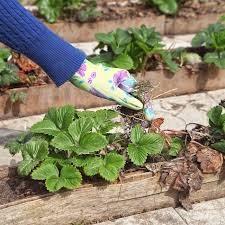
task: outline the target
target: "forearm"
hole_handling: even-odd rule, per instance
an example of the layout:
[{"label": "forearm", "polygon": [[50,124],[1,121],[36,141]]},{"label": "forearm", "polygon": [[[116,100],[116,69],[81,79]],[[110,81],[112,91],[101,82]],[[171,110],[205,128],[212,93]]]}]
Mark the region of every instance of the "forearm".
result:
[{"label": "forearm", "polygon": [[23,7],[20,4],[17,0],[0,0],[0,42],[25,55],[31,59],[36,63],[41,66],[56,84],[58,86],[70,79],[73,75],[80,67],[86,57],[85,54],[60,38],[52,32],[44,25],[33,16]]}]

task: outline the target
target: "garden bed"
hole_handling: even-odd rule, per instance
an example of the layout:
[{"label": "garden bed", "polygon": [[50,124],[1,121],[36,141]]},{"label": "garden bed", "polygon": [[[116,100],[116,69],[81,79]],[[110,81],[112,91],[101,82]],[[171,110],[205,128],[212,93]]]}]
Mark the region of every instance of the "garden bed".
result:
[{"label": "garden bed", "polygon": [[[20,117],[38,114],[46,113],[50,107],[58,107],[69,103],[77,108],[87,109],[88,108],[100,107],[114,104],[114,103],[94,96],[75,87],[71,83],[66,83],[58,89],[54,84],[50,84],[39,86],[9,89],[4,93],[0,95],[0,105],[3,105],[0,109],[0,120],[16,117]],[[200,70],[194,72],[184,67],[178,70],[178,72],[174,74],[166,70],[158,70],[145,72],[145,75],[137,74],[137,80],[146,82],[150,81],[154,88],[153,92],[155,96],[167,97],[169,96],[187,94],[195,93],[203,91],[210,91],[225,88],[225,70],[218,69],[213,66],[204,65]],[[24,103],[17,102],[15,103],[11,103],[9,94],[13,92],[25,92],[27,96]]]},{"label": "garden bed", "polygon": [[[82,223],[87,224],[165,207],[182,205],[187,210],[192,209],[192,203],[202,201],[219,198],[225,196],[224,166],[225,136],[224,123],[224,99],[219,105],[214,107],[208,112],[209,126],[203,126],[199,124],[188,124],[184,130],[178,131],[160,129],[165,119],[161,118],[154,119],[150,122],[146,120],[142,111],[137,112],[120,106],[116,110],[78,111],[69,105],[58,108],[51,108],[45,116],[43,120],[33,125],[29,131],[12,140],[5,146],[12,155],[22,153],[22,159],[17,168],[0,167],[0,221],[7,225],[15,223],[19,225],[38,224],[59,224]],[[138,97],[147,99],[147,93],[140,86]],[[46,192],[57,192],[55,195]]]},{"label": "garden bed", "polygon": [[156,31],[160,32],[163,35],[172,35],[193,34],[205,28],[210,24],[215,23],[222,14],[216,14],[199,15],[193,18],[184,18],[180,17],[174,18],[168,17],[168,18],[162,15],[158,16],[154,15],[146,17],[129,18],[123,19],[114,20],[110,21],[110,20],[91,22],[81,23],[77,22],[73,22],[59,21],[53,24],[46,23],[47,26],[54,32],[69,42],[73,43],[80,42],[86,42],[95,40],[95,34],[99,32],[110,32],[118,28],[124,29],[135,26],[139,26],[143,24],[147,26],[155,27]]},{"label": "garden bed", "polygon": [[46,23],[47,26],[54,32],[69,42],[73,43],[80,42],[87,42],[95,40],[95,34],[100,32],[110,32],[118,28],[125,29],[132,27],[137,27],[143,24],[147,26],[155,27],[156,31],[160,32],[163,35],[173,35],[192,34],[196,33],[205,28],[210,24],[214,24],[223,13],[211,13],[213,14],[199,15],[193,18],[188,18],[178,17],[174,18],[161,15],[152,15],[144,17],[130,18],[121,19],[115,20],[107,20],[92,22],[81,23],[79,22],[73,22],[59,21],[53,24]]},{"label": "garden bed", "polygon": [[[67,225],[73,223],[82,223],[87,224],[134,214],[166,207],[174,207],[178,205],[177,201],[178,195],[176,192],[168,190],[168,188],[162,187],[159,182],[159,174],[154,175],[150,172],[135,172],[126,175],[120,182],[110,184],[104,183],[86,184],[73,191],[67,192],[63,192],[53,195],[49,194],[41,196],[27,197],[23,199],[4,204],[0,206],[0,223],[7,225],[15,224],[20,225],[40,225],[48,223],[50,225]],[[223,178],[218,175],[204,175],[203,185],[199,191],[191,194],[191,202],[199,202],[219,198],[225,196],[225,182]],[[7,174],[7,168],[3,168],[0,175]],[[9,178],[8,185],[12,178]]]},{"label": "garden bed", "polygon": [[[147,26],[155,27],[157,31],[164,35],[188,34],[192,34],[197,32],[216,22],[220,16],[224,14],[225,10],[225,5],[221,0],[213,1],[211,0],[206,2],[198,3],[191,3],[191,1],[183,4],[176,15],[170,16],[161,14],[156,8],[147,6],[142,3],[132,3],[129,1],[104,1],[98,2],[98,9],[101,11],[102,15],[96,18],[92,19],[92,21],[81,22],[77,21],[77,11],[65,10],[57,21],[52,24],[46,23],[48,27],[69,42],[86,42],[95,40],[95,33],[102,32],[109,32],[118,28],[125,29],[134,26],[139,26],[144,23]],[[34,12],[33,13],[41,19],[36,7],[26,7]]]},{"label": "garden bed", "polygon": [[[50,84],[41,86],[28,87],[11,89],[1,95],[0,96],[0,105],[2,106],[0,109],[0,120],[16,117],[20,117],[39,114],[46,113],[50,107],[54,107],[62,106],[66,104],[70,104],[80,109],[84,108],[84,109],[109,105],[113,104],[108,101],[94,96],[79,89],[75,87],[70,83],[66,83],[58,89],[54,84]],[[10,93],[21,92],[26,93],[26,98],[23,103],[19,102],[12,103],[10,100]]]},{"label": "garden bed", "polygon": [[[147,26],[155,27],[157,31],[161,33],[162,34],[164,34],[165,16],[157,16],[153,15],[151,16],[145,17],[129,18],[114,20],[106,20],[93,22],[81,23],[77,22],[73,22],[59,21],[53,24],[46,23],[46,24],[49,28],[60,36],[64,39],[71,43],[82,42],[94,41],[95,39],[95,34],[99,32],[110,32],[118,28],[125,29],[129,28],[130,27],[137,27],[143,24]],[[213,22],[215,21],[210,21]]]}]

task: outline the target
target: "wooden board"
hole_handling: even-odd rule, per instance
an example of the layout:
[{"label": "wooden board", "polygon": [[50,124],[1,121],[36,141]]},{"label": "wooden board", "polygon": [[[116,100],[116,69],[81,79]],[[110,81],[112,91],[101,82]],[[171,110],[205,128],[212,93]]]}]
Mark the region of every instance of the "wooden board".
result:
[{"label": "wooden board", "polygon": [[177,89],[172,92],[168,93],[162,96],[164,97],[187,94],[191,94],[205,91],[209,91],[221,89],[225,88],[225,70],[221,70],[214,67],[205,65],[201,70],[195,73],[192,73],[188,70],[184,68],[178,70],[176,74],[171,73],[168,71],[163,70],[157,71],[151,71],[147,72],[145,76],[139,74],[136,79],[139,81],[151,81],[152,85],[156,87],[153,92],[154,96],[159,95],[170,90]]},{"label": "wooden board", "polygon": [[[46,113],[50,107],[58,107],[66,104],[70,104],[79,109],[83,109],[106,106],[111,105],[115,103],[94,96],[75,87],[71,83],[67,83],[59,88],[52,84],[43,86],[26,88],[13,89],[9,90],[6,94],[0,95],[0,120],[16,117],[21,117]],[[166,93],[163,97],[195,93],[205,91],[221,89],[225,88],[225,70],[221,70],[211,67],[206,66],[205,68],[198,72],[193,74],[184,68],[180,69],[175,75],[165,70],[152,71],[146,72],[145,76],[138,74],[137,77],[138,81],[149,81],[156,87],[153,92],[153,95],[156,96],[176,88],[173,92]],[[27,93],[27,98],[24,104],[11,104],[9,99],[10,93],[15,92],[23,92]]]},{"label": "wooden board", "polygon": [[[96,97],[73,86],[73,85],[68,82],[59,88],[52,84],[42,86],[38,86],[27,88],[19,88],[10,90],[6,93],[0,96],[0,120],[16,117],[20,117],[34,115],[42,114],[47,112],[50,107],[57,107],[62,106],[68,104],[72,105],[77,108],[82,109],[105,106],[108,105],[112,105],[113,103],[109,101]],[[10,92],[25,92],[27,95],[25,102],[20,104],[18,103],[12,104],[10,100]]]},{"label": "wooden board", "polygon": [[56,33],[64,39],[71,43],[95,41],[96,40],[95,35],[96,33],[101,32],[107,33],[117,29],[117,28],[126,29],[130,27],[139,27],[143,24],[149,27],[155,27],[157,31],[164,35],[192,34],[196,33],[205,28],[210,24],[212,24],[218,21],[218,18],[223,14],[209,14],[205,15],[201,15],[196,18],[173,18],[164,16],[140,17],[130,19],[130,18],[118,20],[99,21],[91,23],[84,23],[74,22],[72,23],[61,21],[51,24],[45,23],[52,31]]},{"label": "wooden board", "polygon": [[196,17],[198,18],[180,18],[182,17],[173,18],[167,17],[165,20],[165,27],[164,34],[167,35],[190,34],[194,34],[198,32],[204,28],[208,27],[208,25],[212,24],[217,22],[218,20],[223,14],[208,14],[204,15],[200,15]]},{"label": "wooden board", "polygon": [[[198,32],[209,25],[217,22],[220,17],[224,13],[211,13],[203,15],[197,15],[194,17],[187,18],[181,17],[174,17],[163,15],[154,15],[142,17],[127,18],[115,20],[106,20],[90,22],[83,22],[85,23],[78,22],[74,22],[58,21],[52,24],[46,22],[42,19],[43,22],[54,32],[70,43],[95,41],[95,34],[99,32],[110,32],[118,28],[125,29],[132,27],[138,27],[144,24],[150,27],[155,27],[156,31],[160,32],[163,35],[193,34]],[[35,6],[29,6],[29,5],[25,7],[30,11],[36,11],[39,9]],[[116,0],[117,2],[122,0]],[[98,1],[101,2],[101,0]]]},{"label": "wooden board", "polygon": [[[67,225],[73,223],[92,223],[109,219],[121,217],[165,207],[176,206],[177,202],[177,194],[169,191],[167,188],[162,188],[158,182],[159,178],[159,175],[152,176],[151,173],[134,173],[126,176],[122,183],[116,183],[108,185],[104,184],[98,186],[90,185],[85,185],[76,190],[43,197],[35,197],[22,200],[0,206],[0,224],[9,225],[15,224],[18,225]],[[219,177],[215,175],[205,175],[202,189],[191,196],[192,201],[196,202],[213,199],[225,196],[225,181],[219,181]]]},{"label": "wooden board", "polygon": [[82,42],[95,41],[95,34],[99,32],[103,32],[105,33],[110,32],[117,29],[117,28],[126,29],[130,27],[139,27],[143,24],[150,27],[155,27],[157,31],[161,33],[162,34],[164,34],[165,18],[165,16],[154,16],[150,17],[143,17],[131,18],[116,20],[108,20],[98,21],[91,23],[68,22],[60,21],[53,24],[50,24],[46,23],[46,24],[49,28],[60,36],[67,41],[71,43]]}]

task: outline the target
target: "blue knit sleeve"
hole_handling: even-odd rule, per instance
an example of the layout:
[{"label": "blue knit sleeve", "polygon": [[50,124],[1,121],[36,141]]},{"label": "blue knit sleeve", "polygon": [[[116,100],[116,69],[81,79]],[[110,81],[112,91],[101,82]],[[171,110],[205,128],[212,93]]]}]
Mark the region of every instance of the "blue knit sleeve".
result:
[{"label": "blue knit sleeve", "polygon": [[86,55],[78,49],[75,48],[52,32],[43,24],[32,15],[16,0],[0,0],[0,42],[25,55],[39,65],[47,73],[57,86],[60,86],[73,76],[76,71],[78,70],[85,59]]}]

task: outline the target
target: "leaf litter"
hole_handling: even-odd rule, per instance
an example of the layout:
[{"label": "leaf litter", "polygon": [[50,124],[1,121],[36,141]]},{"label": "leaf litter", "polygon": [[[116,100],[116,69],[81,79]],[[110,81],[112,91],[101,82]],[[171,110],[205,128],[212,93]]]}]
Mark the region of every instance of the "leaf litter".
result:
[{"label": "leaf litter", "polygon": [[[126,142],[125,146],[130,143],[130,152],[128,153],[121,143],[114,137],[112,142],[106,147],[104,154],[101,151],[99,154],[105,157],[106,151],[111,151],[110,148],[115,149],[126,159],[126,165],[120,174],[121,183],[125,174],[130,172],[141,171],[146,172],[150,171],[153,175],[160,174],[160,178],[159,182],[163,185],[169,187],[169,189],[177,192],[180,204],[187,210],[191,209],[190,193],[200,190],[203,183],[203,174],[216,174],[221,172],[223,165],[223,154],[209,147],[215,142],[211,127],[207,127],[196,124],[191,124],[195,127],[188,130],[188,125],[185,130],[178,131],[172,130],[163,130],[162,126],[165,118],[158,118],[150,122],[146,121],[142,111],[134,111],[121,107],[120,106],[117,110],[122,116],[124,132],[119,138]],[[141,165],[143,160],[149,155],[143,143],[139,146],[144,155],[144,158],[134,159],[132,162],[132,157],[137,153],[133,146],[139,144],[140,135],[133,135],[133,144],[129,142],[132,137],[132,130],[135,129],[139,132],[141,136],[150,138],[149,133],[154,137],[154,133],[163,137],[165,141],[164,149],[158,150],[157,154],[152,153],[147,159],[145,163]],[[178,151],[176,156],[172,157],[168,154],[172,147],[174,138],[178,138],[184,143]],[[142,91],[142,95],[137,94],[137,98],[141,99],[148,102],[151,101],[151,95],[144,95]],[[25,66],[28,70],[30,67],[29,63]],[[90,171],[89,168],[84,167],[86,172]],[[105,168],[99,168],[103,174]],[[89,178],[88,182],[93,181],[93,178]],[[146,133],[142,135],[143,129],[145,129]],[[179,142],[175,142],[176,146],[179,146]],[[222,114],[220,118],[225,118]],[[218,111],[218,108],[214,109]],[[129,159],[130,156],[131,162]]]},{"label": "leaf litter", "polygon": [[[224,159],[223,154],[216,150],[212,149],[209,145],[213,139],[211,132],[211,127],[203,126],[199,124],[188,124],[185,130],[180,131],[170,130],[166,130],[160,129],[164,122],[164,118],[157,118],[153,120],[148,128],[148,132],[160,133],[164,138],[169,147],[173,137],[178,137],[182,139],[185,144],[176,159],[169,159],[166,157],[151,158],[151,161],[145,162],[145,168],[154,175],[158,173],[160,174],[160,184],[169,188],[169,189],[177,192],[178,200],[182,207],[188,210],[192,209],[192,206],[190,198],[191,193],[200,190],[203,183],[203,174],[219,174],[223,167],[223,161]],[[127,112],[127,109],[122,109],[126,123],[129,121],[128,127],[132,127],[136,123],[141,122],[143,127],[143,115],[134,112],[133,117],[131,111]],[[186,129],[191,125],[195,125],[191,130]],[[143,98],[139,96],[139,99],[143,100]],[[222,106],[224,101],[220,102]],[[126,114],[130,116],[125,116]]]}]

